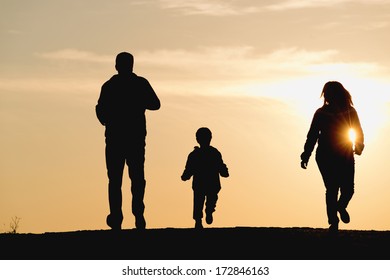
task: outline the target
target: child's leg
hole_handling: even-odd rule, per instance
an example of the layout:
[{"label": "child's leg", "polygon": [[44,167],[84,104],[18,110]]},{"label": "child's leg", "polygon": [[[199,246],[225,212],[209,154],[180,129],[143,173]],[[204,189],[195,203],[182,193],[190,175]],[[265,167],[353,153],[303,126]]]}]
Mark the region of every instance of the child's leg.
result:
[{"label": "child's leg", "polygon": [[212,217],[212,213],[215,211],[216,205],[218,198],[218,192],[211,192],[207,194],[206,206],[206,210],[205,210],[207,217],[206,216],[207,223],[211,224],[213,219]]},{"label": "child's leg", "polygon": [[193,206],[193,219],[196,220],[201,220],[203,217],[203,208],[205,200],[205,195],[203,192],[195,191],[194,189]]}]

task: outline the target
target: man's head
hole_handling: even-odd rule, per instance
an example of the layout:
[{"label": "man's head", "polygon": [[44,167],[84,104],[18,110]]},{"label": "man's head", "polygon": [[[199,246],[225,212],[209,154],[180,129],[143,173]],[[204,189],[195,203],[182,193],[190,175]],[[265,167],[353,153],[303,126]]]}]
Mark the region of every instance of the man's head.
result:
[{"label": "man's head", "polygon": [[212,134],[210,130],[209,129],[205,127],[202,127],[198,129],[196,133],[196,139],[198,143],[199,143],[201,147],[204,146],[209,146],[212,138]]},{"label": "man's head", "polygon": [[120,52],[116,57],[116,62],[115,67],[119,74],[120,73],[132,73],[133,71],[134,59],[133,55],[127,52]]}]

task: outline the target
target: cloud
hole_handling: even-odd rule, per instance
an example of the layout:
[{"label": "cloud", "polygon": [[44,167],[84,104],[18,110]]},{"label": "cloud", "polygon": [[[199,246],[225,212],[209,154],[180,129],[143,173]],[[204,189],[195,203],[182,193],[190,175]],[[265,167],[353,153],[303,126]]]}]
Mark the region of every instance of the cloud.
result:
[{"label": "cloud", "polygon": [[176,10],[181,12],[185,15],[196,15],[203,14],[201,15],[220,16],[239,15],[253,13],[259,10],[258,3],[257,5],[254,1],[254,5],[249,6],[241,5],[240,1],[234,0],[233,1],[215,0],[211,1],[207,0],[190,0],[186,1],[178,0],[160,0],[161,7],[165,9],[171,9]]},{"label": "cloud", "polygon": [[[160,92],[167,94],[183,94],[230,95],[244,94],[255,95],[267,95],[269,86],[293,85],[295,81],[302,81],[307,85],[307,81],[312,81],[317,86],[325,79],[344,79],[350,77],[376,78],[388,77],[388,69],[376,63],[362,62],[347,62],[340,60],[341,54],[335,50],[312,51],[298,48],[288,48],[278,49],[266,54],[260,53],[252,46],[242,46],[238,47],[204,47],[191,50],[177,49],[172,50],[166,49],[151,51],[145,51],[135,54],[135,72],[140,75],[151,79],[152,84],[157,86]],[[112,63],[111,55],[98,55],[92,52],[73,49],[65,49],[41,54],[39,56],[50,59],[73,61],[67,69],[73,75],[65,75],[54,72],[47,75],[44,79],[31,76],[27,79],[10,78],[2,77],[0,81],[0,89],[4,91],[20,90],[24,91],[55,92],[95,93],[108,73],[96,72],[95,63]],[[80,76],[80,63],[85,65]],[[288,92],[287,88],[279,90]]]},{"label": "cloud", "polygon": [[317,7],[329,7],[347,2],[349,2],[349,0],[286,0],[288,1],[283,1],[278,3],[267,6],[268,10],[277,10],[275,11],[294,9],[310,8]]},{"label": "cloud", "polygon": [[152,52],[144,52],[139,54],[136,58],[139,64],[166,70],[164,75],[168,75],[173,72],[176,77],[178,70],[180,77],[186,76],[187,79],[203,79],[224,80],[228,79],[239,80],[251,79],[264,80],[268,80],[307,75],[324,72],[329,72],[335,69],[342,69],[355,72],[368,73],[381,69],[377,64],[371,63],[359,62],[349,63],[337,61],[339,52],[335,50],[309,51],[304,49],[292,48],[279,49],[267,54],[257,54],[255,49],[250,46],[243,46],[239,47],[221,48],[216,47],[212,48],[201,48],[192,51],[184,50],[160,50]]},{"label": "cloud", "polygon": [[14,77],[10,78],[4,77],[0,78],[0,97],[7,95],[11,92],[20,94],[21,92],[31,94],[31,92],[48,93],[66,93],[69,97],[69,93],[77,95],[81,93],[90,92],[95,92],[99,90],[102,82],[101,80],[84,79],[71,77],[58,78],[56,77],[48,77],[44,78],[40,77],[34,77],[32,76],[28,78],[24,77]]},{"label": "cloud", "polygon": [[365,4],[369,5],[376,4],[386,4],[390,3],[390,0],[290,0],[272,1],[272,4],[265,4],[264,2],[261,4],[256,0],[243,1],[237,0],[226,1],[222,0],[190,0],[186,1],[178,0],[158,0],[163,9],[170,9],[178,11],[185,15],[198,15],[221,16],[226,16],[243,15],[270,10],[275,11],[281,11],[295,9],[334,7],[350,3],[355,4]]},{"label": "cloud", "polygon": [[329,80],[352,81],[358,79],[379,79],[388,77],[388,69],[376,63],[354,61],[348,62],[340,60],[341,54],[335,50],[312,51],[296,48],[279,49],[266,54],[258,54],[255,48],[248,46],[221,48],[201,48],[194,50],[162,50],[139,53],[136,57],[136,64],[147,68],[142,69],[141,73],[148,73],[148,77],[152,77],[152,83],[158,85],[158,91],[166,94],[193,95],[232,96],[243,95],[268,97],[286,100],[310,92],[317,92],[323,83]]},{"label": "cloud", "polygon": [[386,4],[390,3],[390,0],[287,0],[277,3],[266,6],[267,9],[276,11],[296,9],[311,8],[332,7],[341,5],[349,3],[368,4],[370,5],[375,4]]},{"label": "cloud", "polygon": [[380,21],[376,22],[372,22],[365,25],[362,27],[366,30],[372,30],[381,29],[389,27],[390,23],[386,21]]},{"label": "cloud", "polygon": [[112,62],[113,58],[110,56],[99,55],[92,52],[85,51],[74,49],[62,49],[57,51],[42,53],[37,53],[36,55],[43,58],[47,59],[56,60],[77,61],[90,62],[99,63],[103,63]]},{"label": "cloud", "polygon": [[5,31],[7,32],[5,33],[12,35],[19,35],[23,33],[19,30],[15,29],[10,29]]}]

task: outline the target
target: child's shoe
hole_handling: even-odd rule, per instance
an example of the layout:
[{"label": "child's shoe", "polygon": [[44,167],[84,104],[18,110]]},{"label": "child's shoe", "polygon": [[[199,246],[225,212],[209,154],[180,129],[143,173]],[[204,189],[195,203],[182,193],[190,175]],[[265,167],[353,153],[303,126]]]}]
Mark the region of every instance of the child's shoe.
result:
[{"label": "child's shoe", "polygon": [[206,223],[208,224],[212,224],[213,222],[213,218],[212,213],[207,213],[206,216]]}]

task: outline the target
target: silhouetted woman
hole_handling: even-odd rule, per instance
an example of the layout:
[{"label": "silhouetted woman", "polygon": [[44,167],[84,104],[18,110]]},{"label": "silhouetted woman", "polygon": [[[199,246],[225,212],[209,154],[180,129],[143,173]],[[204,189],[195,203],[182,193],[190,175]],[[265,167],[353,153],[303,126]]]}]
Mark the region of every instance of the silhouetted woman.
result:
[{"label": "silhouetted woman", "polygon": [[[344,88],[342,84],[336,81],[330,81],[324,85],[321,96],[324,98],[324,105],[315,112],[307,137],[304,147],[304,151],[301,155],[301,167],[306,169],[310,156],[317,142],[316,161],[323,179],[324,184],[326,188],[326,203],[329,228],[330,233],[337,233],[339,220],[338,212],[343,223],[350,223],[350,218],[346,209],[354,193],[354,179],[355,167],[354,154],[361,155],[364,148],[364,137],[358,115],[353,105],[352,98],[349,92]],[[351,132],[356,136],[351,140]]]}]

